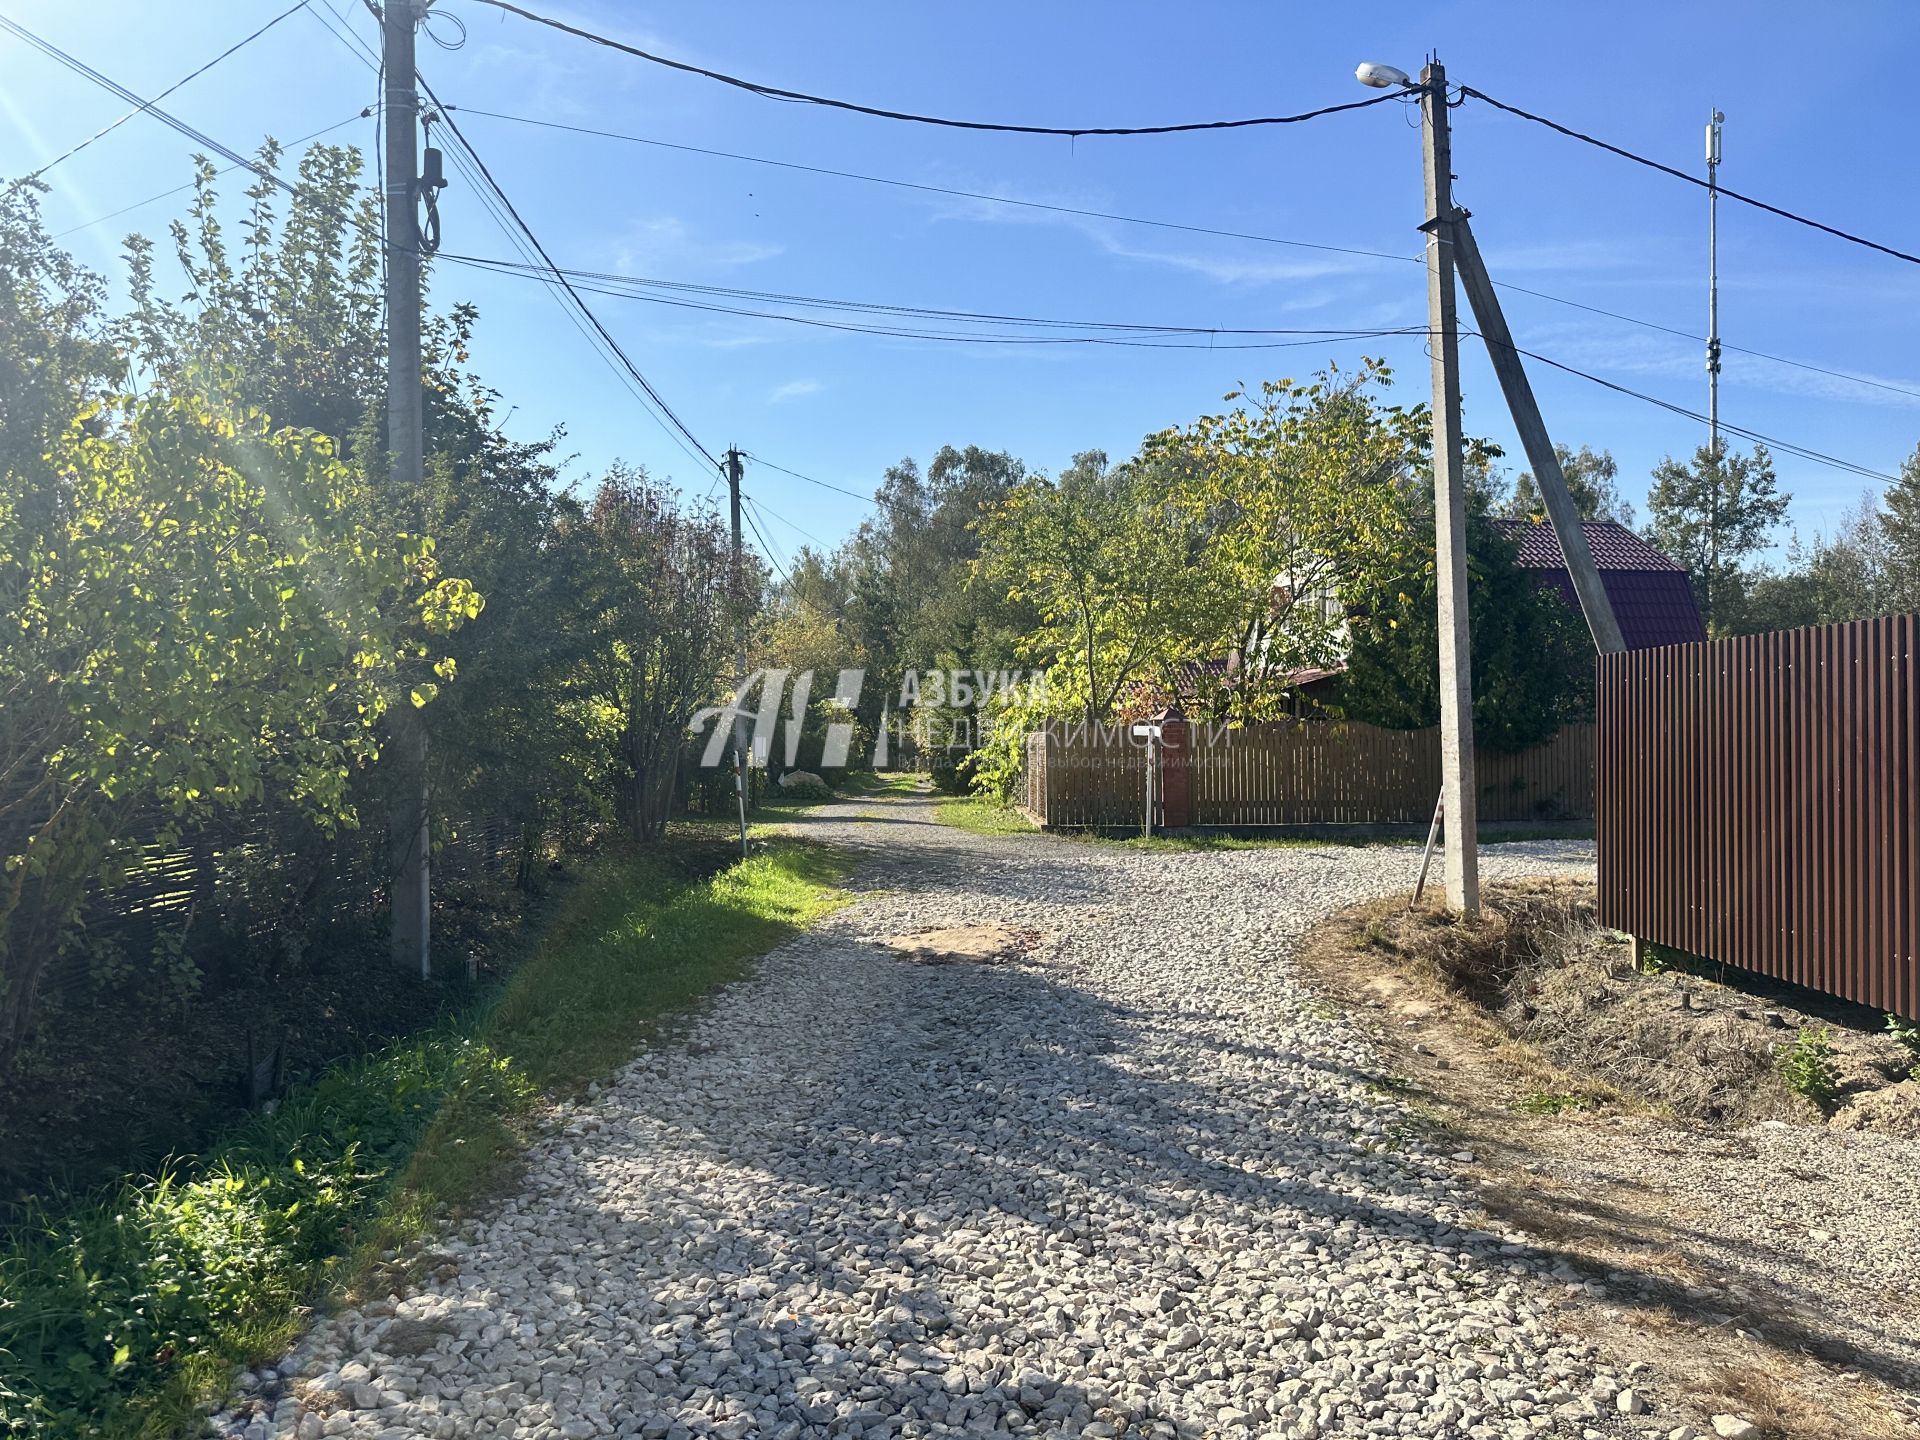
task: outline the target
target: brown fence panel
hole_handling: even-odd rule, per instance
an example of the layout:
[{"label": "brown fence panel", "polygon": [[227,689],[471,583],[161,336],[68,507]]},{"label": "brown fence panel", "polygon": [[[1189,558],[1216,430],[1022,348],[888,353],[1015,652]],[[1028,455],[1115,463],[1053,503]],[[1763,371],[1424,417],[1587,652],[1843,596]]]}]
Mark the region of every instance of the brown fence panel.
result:
[{"label": "brown fence panel", "polygon": [[[1235,728],[1196,723],[1187,728],[1184,747],[1163,763],[1178,766],[1184,775],[1185,820],[1196,827],[1239,829],[1278,827],[1425,824],[1432,814],[1440,786],[1438,730],[1392,731],[1356,723],[1292,721]],[[1124,726],[1056,725],[1027,738],[1026,809],[1038,822],[1053,828],[1118,828],[1140,826],[1146,801],[1146,754]],[[1481,820],[1502,823],[1590,819],[1593,813],[1595,730],[1591,723],[1569,726],[1544,745],[1510,756],[1482,750],[1478,757]],[[1156,827],[1165,823],[1165,782],[1156,787]]]},{"label": "brown fence panel", "polygon": [[1602,922],[1649,940],[1896,1013],[1920,1017],[1920,658],[1920,616],[1906,615],[1603,657],[1599,666],[1597,828]]}]

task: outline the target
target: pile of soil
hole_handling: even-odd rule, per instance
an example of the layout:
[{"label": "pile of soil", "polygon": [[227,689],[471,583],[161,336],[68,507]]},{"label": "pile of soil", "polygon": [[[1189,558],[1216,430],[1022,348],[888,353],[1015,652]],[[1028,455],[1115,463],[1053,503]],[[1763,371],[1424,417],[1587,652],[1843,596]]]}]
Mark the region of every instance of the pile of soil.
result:
[{"label": "pile of soil", "polygon": [[[1597,925],[1591,884],[1537,881],[1489,889],[1481,921],[1465,926],[1434,907],[1409,911],[1403,898],[1359,907],[1336,918],[1322,943],[1364,953],[1437,982],[1502,1029],[1584,1082],[1578,1090],[1541,1091],[1541,1106],[1589,1104],[1624,1095],[1663,1106],[1679,1117],[1732,1128],[1768,1118],[1804,1122],[1828,1118],[1838,1127],[1920,1133],[1920,1082],[1906,1077],[1918,1058],[1888,1035],[1884,1015],[1726,967],[1669,955],[1646,972],[1635,967],[1630,941]],[[1818,1106],[1782,1083],[1779,1061],[1802,1035],[1825,1036],[1835,1083],[1830,1100]]]}]

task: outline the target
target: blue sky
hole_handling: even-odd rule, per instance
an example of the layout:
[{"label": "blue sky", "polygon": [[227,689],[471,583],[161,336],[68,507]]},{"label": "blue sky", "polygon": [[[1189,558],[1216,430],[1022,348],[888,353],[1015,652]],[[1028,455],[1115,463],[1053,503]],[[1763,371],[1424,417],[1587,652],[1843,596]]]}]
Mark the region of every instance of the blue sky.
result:
[{"label": "blue sky", "polygon": [[[902,109],[1039,124],[1138,124],[1293,111],[1364,97],[1351,72],[1365,58],[1414,69],[1437,49],[1452,78],[1673,164],[1697,170],[1709,106],[1727,112],[1725,184],[1905,249],[1920,248],[1906,76],[1920,31],[1920,10],[1907,5],[1069,3],[660,5],[531,0],[530,7],[674,56],[764,81]],[[1331,328],[1422,323],[1424,275],[1409,264],[1020,210],[472,117],[461,125],[560,264],[677,281],[983,311],[1201,326]],[[421,70],[447,103],[959,189],[1334,245],[1417,255],[1422,208],[1418,130],[1397,103],[1292,127],[1155,138],[1070,140],[941,131],[779,103],[644,64],[464,0],[438,0],[468,31],[457,51],[421,43]],[[610,329],[709,449],[730,445],[864,494],[893,460],[975,442],[1053,471],[1087,447],[1126,456],[1146,433],[1214,409],[1230,387],[1380,353],[1397,365],[1402,399],[1422,399],[1428,375],[1419,337],[1239,351],[936,345],[589,296]],[[1454,112],[1457,184],[1495,278],[1696,333],[1705,328],[1705,193],[1472,103]],[[1722,335],[1726,341],[1920,391],[1920,268],[1722,202]],[[481,306],[478,364],[515,407],[508,429],[528,438],[564,424],[576,479],[621,455],[702,494],[710,481],[647,417],[534,283],[443,267],[434,294]],[[237,150],[350,118],[375,97],[373,75],[339,40],[301,13],[168,99],[167,108]],[[163,89],[283,8],[286,1],[0,0],[4,12],[143,95]],[[1920,399],[1728,353],[1721,400],[1726,420],[1888,472],[1920,443]],[[1505,302],[1519,345],[1697,410],[1707,402],[1698,344],[1511,292]],[[10,36],[0,36],[0,174],[30,170],[124,108]],[[1702,443],[1698,424],[1536,366],[1533,380],[1556,440],[1612,449],[1636,503],[1654,463]],[[188,141],[141,117],[52,171],[47,218],[61,232],[187,178]],[[859,502],[750,464],[747,489],[774,515],[777,550],[844,535],[865,513]],[[1783,455],[1776,462],[1803,531],[1831,525],[1866,481]],[[81,259],[113,272],[128,229],[161,235],[178,196],[65,236]],[[512,254],[469,188],[456,184],[442,200],[448,252]],[[1519,453],[1490,372],[1466,340],[1467,427]],[[353,0],[332,3],[370,45],[377,26]],[[371,145],[373,121],[355,119],[328,137]]]}]

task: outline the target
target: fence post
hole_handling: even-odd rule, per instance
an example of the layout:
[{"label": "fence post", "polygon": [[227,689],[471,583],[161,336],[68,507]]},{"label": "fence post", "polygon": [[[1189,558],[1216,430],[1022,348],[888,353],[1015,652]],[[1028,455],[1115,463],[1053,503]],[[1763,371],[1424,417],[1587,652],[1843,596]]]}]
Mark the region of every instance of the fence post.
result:
[{"label": "fence post", "polygon": [[1158,753],[1159,779],[1163,828],[1172,829],[1184,828],[1192,825],[1192,739],[1190,725],[1182,718],[1171,714],[1162,722]]}]

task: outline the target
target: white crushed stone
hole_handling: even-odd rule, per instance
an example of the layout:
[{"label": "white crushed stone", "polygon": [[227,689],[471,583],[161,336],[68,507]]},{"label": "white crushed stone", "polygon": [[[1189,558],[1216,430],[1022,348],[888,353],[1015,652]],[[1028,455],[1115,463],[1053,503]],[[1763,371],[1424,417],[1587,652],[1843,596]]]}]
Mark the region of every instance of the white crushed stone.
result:
[{"label": "white crushed stone", "polygon": [[[1139,853],[1040,836],[981,838],[933,824],[923,801],[886,801],[880,823],[852,823],[844,805],[806,822],[817,838],[866,848],[857,903],[780,949],[691,1020],[685,1040],[647,1050],[586,1102],[556,1108],[516,1193],[435,1247],[444,1259],[418,1292],[333,1316],[213,1426],[232,1437],[715,1437],[1056,1435],[1529,1437],[1666,1433],[1673,1420],[1627,1412],[1623,1387],[1580,1341],[1555,1334],[1549,1303],[1567,1285],[1515,1237],[1476,1229],[1458,1163],[1423,1141],[1363,1036],[1295,978],[1286,951],[1307,926],[1337,906],[1409,886],[1419,852],[1397,847]],[[1042,933],[1037,950],[996,964],[917,964],[869,939],[976,922]],[[1485,851],[1488,875],[1591,870],[1590,845],[1555,841]]]}]

